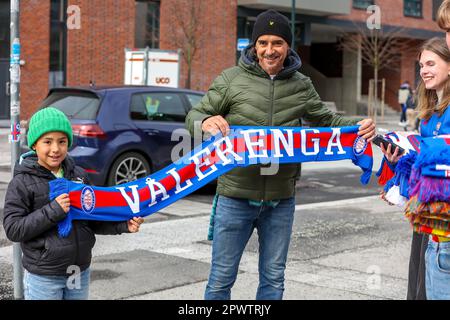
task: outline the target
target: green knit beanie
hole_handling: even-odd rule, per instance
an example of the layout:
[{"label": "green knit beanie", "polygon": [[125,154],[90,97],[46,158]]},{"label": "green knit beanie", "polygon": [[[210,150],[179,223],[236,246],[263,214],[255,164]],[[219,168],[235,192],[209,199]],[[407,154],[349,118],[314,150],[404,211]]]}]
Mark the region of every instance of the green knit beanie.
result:
[{"label": "green knit beanie", "polygon": [[71,124],[69,120],[65,114],[61,111],[55,108],[51,107],[47,107],[40,110],[34,114],[31,118],[29,122],[27,136],[28,146],[31,148],[42,135],[46,133],[55,131],[62,132],[66,134],[68,138],[68,148],[72,145],[73,136]]}]

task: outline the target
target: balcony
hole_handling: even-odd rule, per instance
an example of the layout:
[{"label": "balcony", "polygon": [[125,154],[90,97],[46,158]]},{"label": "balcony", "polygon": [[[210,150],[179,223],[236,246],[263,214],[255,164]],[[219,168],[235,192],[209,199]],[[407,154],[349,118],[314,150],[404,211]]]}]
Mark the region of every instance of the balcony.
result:
[{"label": "balcony", "polygon": [[[296,0],[296,12],[301,14],[321,16],[340,15],[346,15],[350,14],[351,6],[351,0]],[[238,0],[238,5],[241,6],[254,9],[261,9],[263,10],[272,8],[279,11],[290,12],[292,7],[292,0]]]}]

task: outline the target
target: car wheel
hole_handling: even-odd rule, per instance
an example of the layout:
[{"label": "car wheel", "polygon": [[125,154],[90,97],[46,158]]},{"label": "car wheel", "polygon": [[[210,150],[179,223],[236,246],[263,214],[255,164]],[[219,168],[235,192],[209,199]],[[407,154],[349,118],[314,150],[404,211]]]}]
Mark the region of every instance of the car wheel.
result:
[{"label": "car wheel", "polygon": [[108,185],[111,186],[130,182],[144,177],[149,175],[151,171],[148,161],[140,154],[135,152],[131,152],[122,155],[115,160],[111,168],[110,172],[108,176]]}]

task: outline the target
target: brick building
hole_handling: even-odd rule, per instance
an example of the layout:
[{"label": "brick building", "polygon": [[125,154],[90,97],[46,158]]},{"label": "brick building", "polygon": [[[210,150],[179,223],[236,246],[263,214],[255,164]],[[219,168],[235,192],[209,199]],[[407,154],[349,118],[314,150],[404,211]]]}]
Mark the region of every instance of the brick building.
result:
[{"label": "brick building", "polygon": [[[235,65],[239,54],[236,49],[237,38],[249,38],[256,15],[269,8],[275,8],[290,17],[291,1],[286,0],[78,0],[21,0],[21,37],[23,66],[21,80],[21,119],[29,118],[51,87],[64,85],[73,86],[94,84],[99,85],[119,85],[123,83],[124,71],[124,48],[145,47],[173,50],[183,47],[183,32],[180,24],[192,21],[196,27],[197,50],[191,66],[191,89],[206,90],[214,79],[223,69]],[[381,9],[383,27],[389,28],[401,25],[404,38],[414,39],[416,47],[425,39],[438,35],[442,36],[434,20],[435,13],[442,0],[296,0],[296,48],[305,64],[301,71],[311,77],[323,99],[335,102],[339,109],[343,109],[349,114],[358,113],[357,104],[367,93],[367,81],[371,76],[371,70],[361,62],[361,57],[354,53],[337,50],[338,39],[341,32],[353,32],[355,24],[364,25],[368,15],[365,9],[368,5],[377,4]],[[9,79],[9,0],[0,0],[0,119],[9,119],[9,101],[4,88]],[[395,109],[397,88],[404,79],[414,83],[417,76],[417,67],[414,54],[399,53],[401,57],[400,69],[396,70],[383,70],[379,75],[387,80],[386,94],[388,103]],[[67,21],[74,18],[76,13],[72,8],[79,8],[80,28],[68,29]],[[187,79],[187,62],[182,62],[180,83],[184,87]]]}]

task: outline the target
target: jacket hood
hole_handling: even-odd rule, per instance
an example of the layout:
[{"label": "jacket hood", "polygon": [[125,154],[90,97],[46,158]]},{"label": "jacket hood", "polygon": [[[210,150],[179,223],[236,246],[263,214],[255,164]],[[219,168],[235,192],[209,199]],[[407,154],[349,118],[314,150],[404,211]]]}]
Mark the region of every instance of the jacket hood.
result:
[{"label": "jacket hood", "polygon": [[[14,177],[18,174],[25,173],[41,177],[50,178],[56,178],[49,170],[42,166],[38,163],[38,159],[35,151],[29,151],[29,152],[22,154],[19,159],[14,168]],[[65,177],[69,173],[73,172],[75,168],[75,162],[71,157],[67,156],[62,163],[63,171],[64,169]]]},{"label": "jacket hood", "polygon": [[[253,49],[255,45],[251,44],[242,51],[240,59],[238,65],[245,70],[250,73],[260,76],[265,77],[270,77],[261,67],[258,62],[254,49]],[[281,70],[279,74],[276,75],[275,79],[283,79],[291,77],[295,72],[299,70],[302,65],[301,59],[296,52],[289,48],[288,54],[284,62],[284,69]]]}]

